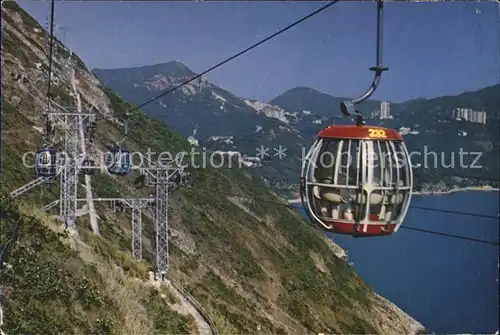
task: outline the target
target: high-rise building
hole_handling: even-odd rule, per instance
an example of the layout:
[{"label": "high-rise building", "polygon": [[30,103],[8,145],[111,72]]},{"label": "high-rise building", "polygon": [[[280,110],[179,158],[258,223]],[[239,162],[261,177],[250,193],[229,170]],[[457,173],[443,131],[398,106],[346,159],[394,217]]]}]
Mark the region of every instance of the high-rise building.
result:
[{"label": "high-rise building", "polygon": [[385,119],[389,118],[390,114],[390,105],[388,102],[384,101],[382,101],[380,107],[380,119]]}]

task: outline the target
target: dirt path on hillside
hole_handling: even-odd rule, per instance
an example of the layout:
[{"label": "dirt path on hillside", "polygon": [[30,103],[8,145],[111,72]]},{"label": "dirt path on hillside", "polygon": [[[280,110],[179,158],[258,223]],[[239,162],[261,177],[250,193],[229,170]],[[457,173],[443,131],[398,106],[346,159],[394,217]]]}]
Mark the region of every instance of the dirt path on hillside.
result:
[{"label": "dirt path on hillside", "polygon": [[169,304],[172,309],[180,314],[185,315],[189,315],[193,316],[196,322],[198,329],[200,335],[216,335],[212,329],[209,323],[205,318],[188,300],[180,291],[176,289],[172,283],[167,279],[164,283],[154,280],[154,276],[152,272],[150,272],[150,276],[148,284],[158,289],[162,286],[167,287],[170,292],[177,298],[179,302],[175,304]]},{"label": "dirt path on hillside", "polygon": [[[90,218],[90,222],[92,229],[95,234],[99,235],[99,231],[95,209],[92,195],[92,191],[91,176],[85,174],[86,195],[88,211]],[[82,114],[82,109],[80,95],[77,88],[77,83],[75,77],[75,73],[74,68],[71,77],[73,91],[77,101],[78,112]],[[85,159],[87,158],[87,154],[86,150],[85,139],[82,120],[80,119],[79,123],[80,139],[81,150]]]}]

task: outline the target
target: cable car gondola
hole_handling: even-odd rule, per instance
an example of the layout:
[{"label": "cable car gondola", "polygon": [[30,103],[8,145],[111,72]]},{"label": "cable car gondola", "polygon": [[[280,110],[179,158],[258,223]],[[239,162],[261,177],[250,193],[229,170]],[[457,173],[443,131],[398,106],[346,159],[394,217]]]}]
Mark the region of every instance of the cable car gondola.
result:
[{"label": "cable car gondola", "polygon": [[400,135],[397,131],[385,128],[360,125],[350,126],[330,126],[321,131],[305,159],[302,171],[301,194],[305,208],[312,220],[327,231],[358,236],[370,236],[389,235],[398,230],[406,214],[410,202],[412,185],[412,173],[409,155]]},{"label": "cable car gondola", "polygon": [[115,147],[110,149],[106,156],[106,161],[105,159],[107,169],[110,174],[121,175],[127,175],[130,171],[132,167],[130,153],[128,150],[123,149],[119,147]]},{"label": "cable car gondola", "polygon": [[38,177],[54,177],[57,173],[57,150],[50,148],[43,148],[36,152],[35,157],[35,172]]},{"label": "cable car gondola", "polygon": [[383,1],[378,0],[377,5],[377,66],[370,68],[376,74],[371,86],[361,97],[341,103],[341,111],[346,116],[355,118],[356,125],[338,126],[331,125],[321,131],[304,159],[302,167],[300,189],[301,198],[306,212],[312,221],[325,231],[356,236],[376,236],[389,235],[398,230],[406,215],[410,203],[413,180],[410,157],[400,134],[395,130],[379,127],[365,125],[361,113],[354,109],[355,105],[369,98],[376,89],[380,81],[381,74],[389,69],[381,65],[382,15]]}]

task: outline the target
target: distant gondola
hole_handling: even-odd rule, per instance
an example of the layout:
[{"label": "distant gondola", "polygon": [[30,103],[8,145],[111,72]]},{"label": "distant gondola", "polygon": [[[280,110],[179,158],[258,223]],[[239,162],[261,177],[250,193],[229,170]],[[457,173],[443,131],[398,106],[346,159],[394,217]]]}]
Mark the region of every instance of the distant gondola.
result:
[{"label": "distant gondola", "polygon": [[115,148],[110,149],[106,156],[105,160],[107,169],[110,174],[119,175],[126,175],[130,173],[132,167],[130,153],[129,151],[118,147],[113,147]]}]

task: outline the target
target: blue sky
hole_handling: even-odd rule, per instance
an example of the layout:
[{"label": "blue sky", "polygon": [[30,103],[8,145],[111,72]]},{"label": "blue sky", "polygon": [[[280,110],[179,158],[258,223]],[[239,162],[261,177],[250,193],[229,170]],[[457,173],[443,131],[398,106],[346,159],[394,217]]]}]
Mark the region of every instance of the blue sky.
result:
[{"label": "blue sky", "polygon": [[[66,42],[90,68],[115,68],[147,65],[175,60],[181,61],[196,72],[200,72],[269,35],[325,4],[325,2],[170,2],[56,1],[56,24],[67,27]],[[461,2],[417,3],[386,3],[384,15],[384,64],[391,69],[383,75],[381,85],[373,97],[394,101],[423,97],[432,97],[474,90],[499,83],[500,67],[500,26],[499,5],[492,2]],[[240,96],[267,101],[293,87],[306,86],[337,96],[357,96],[369,86],[373,74],[367,69],[375,64],[376,26],[376,5],[371,2],[340,2],[296,27],[207,75],[210,81]],[[21,1],[17,2],[45,27],[50,11],[50,1]],[[60,31],[56,34],[61,40],[64,34]]]}]

